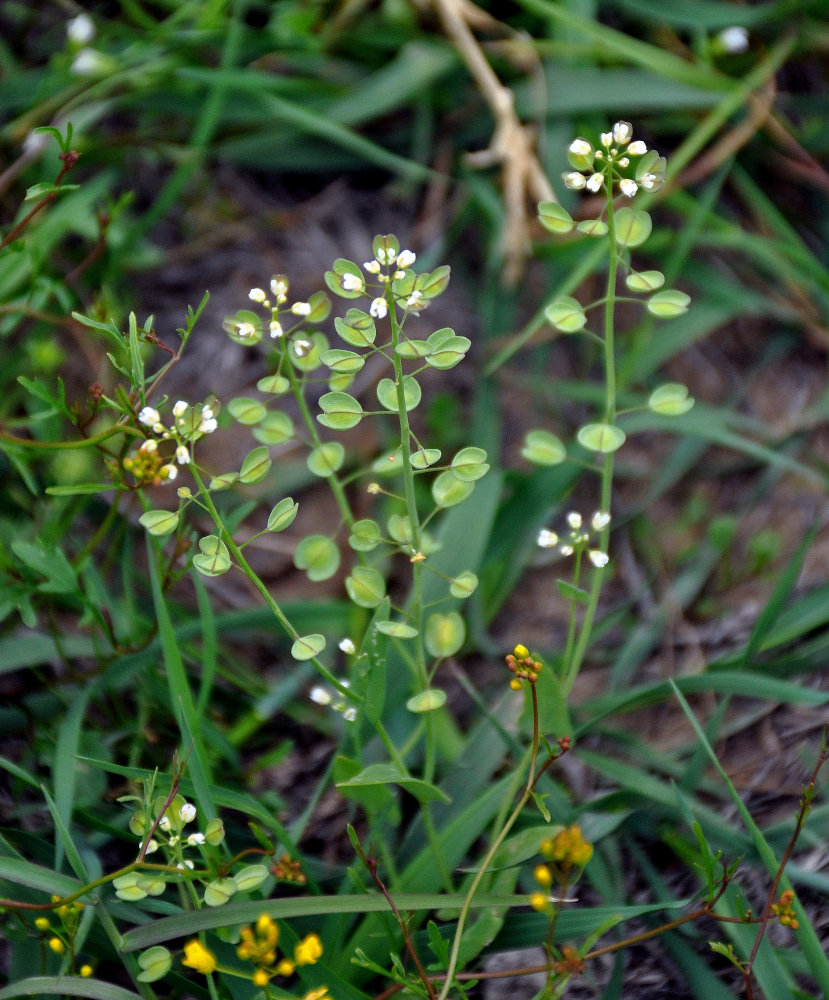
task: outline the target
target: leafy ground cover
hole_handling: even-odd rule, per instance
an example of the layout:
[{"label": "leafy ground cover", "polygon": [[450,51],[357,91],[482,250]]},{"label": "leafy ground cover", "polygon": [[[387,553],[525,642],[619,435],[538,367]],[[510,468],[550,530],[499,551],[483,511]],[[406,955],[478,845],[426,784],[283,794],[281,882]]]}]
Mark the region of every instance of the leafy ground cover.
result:
[{"label": "leafy ground cover", "polygon": [[2,148],[0,488],[0,657],[3,819],[0,852],[5,996],[376,996],[493,996],[503,974],[512,996],[823,997],[829,990],[826,950],[826,481],[826,27],[821,3],[560,3],[526,0],[514,4],[132,2],[5,6],[0,13]]}]

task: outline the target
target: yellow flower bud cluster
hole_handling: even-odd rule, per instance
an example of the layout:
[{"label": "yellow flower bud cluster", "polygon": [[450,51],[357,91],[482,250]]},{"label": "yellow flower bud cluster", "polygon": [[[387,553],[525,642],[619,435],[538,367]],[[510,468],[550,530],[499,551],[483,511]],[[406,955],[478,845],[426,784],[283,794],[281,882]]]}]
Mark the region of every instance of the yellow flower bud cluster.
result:
[{"label": "yellow flower bud cluster", "polygon": [[786,890],[781,895],[777,903],[773,904],[771,908],[773,914],[777,916],[782,926],[789,926],[792,930],[797,930],[799,926],[795,911],[793,907],[794,895],[793,890]]},{"label": "yellow flower bud cluster", "polygon": [[580,825],[574,824],[569,827],[563,829],[554,837],[543,841],[541,845],[541,853],[549,861],[553,861],[559,868],[583,868],[591,859],[593,852],[593,846],[585,840]]},{"label": "yellow flower bud cluster", "polygon": [[[314,964],[322,956],[323,948],[320,937],[315,933],[307,935],[295,946],[292,959],[278,954],[279,928],[275,921],[266,914],[262,914],[253,926],[247,926],[241,929],[241,941],[237,948],[237,954],[240,959],[249,961],[257,967],[252,976],[252,983],[264,988],[273,976],[290,977],[298,966]],[[323,988],[320,998],[326,994],[327,989]]]},{"label": "yellow flower bud cluster", "polygon": [[543,667],[543,663],[532,656],[526,646],[519,644],[514,647],[513,653],[507,655],[505,661],[509,669],[514,675],[509,686],[514,690],[519,690],[523,687],[525,682],[534,686]]}]

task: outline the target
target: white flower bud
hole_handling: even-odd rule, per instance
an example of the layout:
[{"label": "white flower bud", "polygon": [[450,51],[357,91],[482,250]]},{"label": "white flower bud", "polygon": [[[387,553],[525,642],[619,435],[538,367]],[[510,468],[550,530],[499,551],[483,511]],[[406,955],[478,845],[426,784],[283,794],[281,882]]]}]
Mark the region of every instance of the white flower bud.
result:
[{"label": "white flower bud", "polygon": [[350,638],[346,637],[341,640],[338,645],[340,650],[349,655],[353,655],[356,651],[356,647],[354,643]]},{"label": "white flower bud", "polygon": [[576,156],[590,156],[593,151],[592,145],[586,140],[582,138],[577,138],[572,141],[569,147],[569,151]]},{"label": "white flower bud", "polygon": [[581,514],[574,511],[572,511],[567,514],[566,520],[571,529],[578,531],[582,526],[583,520]]},{"label": "white flower bud", "polygon": [[363,266],[364,270],[371,274],[378,274],[380,270],[380,263],[375,259],[364,263]]},{"label": "white flower bud", "polygon": [[407,249],[402,251],[398,254],[396,262],[398,267],[403,269],[410,268],[414,263],[416,259],[415,253]]},{"label": "white flower bud", "polygon": [[197,812],[196,807],[191,803],[184,803],[179,810],[179,818],[185,823],[190,823],[195,819]]},{"label": "white flower bud", "polygon": [[537,539],[537,546],[544,548],[552,548],[559,542],[559,536],[554,532],[543,528],[538,534]]},{"label": "white flower bud", "polygon": [[601,531],[609,525],[611,520],[611,516],[608,512],[602,511],[596,511],[592,516],[591,521],[591,525],[594,531]]},{"label": "white flower bud", "polygon": [[256,332],[255,326],[249,322],[242,322],[237,325],[236,330],[237,336],[243,339],[248,339],[253,338]]},{"label": "white flower bud", "polygon": [[176,462],[180,465],[186,465],[190,463],[190,454],[188,448],[183,445],[179,445],[176,450]]},{"label": "white flower bud", "polygon": [[613,141],[613,132],[607,132],[605,133],[601,133],[600,138],[601,143],[605,148],[609,148]]},{"label": "white flower bud", "polygon": [[588,560],[597,568],[603,568],[609,563],[609,558],[607,554],[596,549],[592,549],[587,552]]},{"label": "white flower bud", "polygon": [[717,36],[717,40],[724,51],[731,54],[736,54],[744,52],[749,48],[749,38],[747,29],[741,26],[732,26],[722,30]]},{"label": "white flower bud", "polygon": [[594,173],[586,180],[586,188],[592,192],[597,192],[602,188],[604,179],[603,174],[599,173]]},{"label": "white flower bud", "polygon": [[576,171],[571,171],[562,175],[567,188],[573,190],[581,190],[585,188],[586,184],[586,179],[583,174]]},{"label": "white flower bud", "polygon": [[172,481],[176,479],[178,475],[178,470],[176,466],[171,464],[165,464],[159,471],[160,475],[167,481]]},{"label": "white flower bud", "polygon": [[197,833],[190,834],[187,839],[187,844],[190,846],[202,846],[205,842],[205,837],[204,833],[196,832]]},{"label": "white flower bud", "polygon": [[209,434],[214,432],[217,428],[217,420],[211,417],[206,419],[203,418],[200,423],[198,429],[201,434]]},{"label": "white flower bud", "polygon": [[277,320],[271,320],[269,324],[269,334],[272,339],[282,338],[284,335],[284,331],[281,323]]},{"label": "white flower bud", "polygon": [[647,147],[645,142],[641,140],[636,140],[629,145],[627,151],[629,155],[636,156],[644,155],[647,151]]},{"label": "white flower bud", "polygon": [[249,297],[251,301],[258,303],[263,303],[266,298],[266,294],[263,289],[256,287],[249,290]]},{"label": "white flower bud", "polygon": [[91,17],[87,13],[82,13],[71,19],[67,24],[67,37],[73,43],[79,45],[85,45],[92,41],[96,33],[94,23]]},{"label": "white flower bud", "polygon": [[370,306],[370,315],[375,318],[382,319],[388,314],[388,307],[385,298],[381,296],[377,296],[372,302]]},{"label": "white flower bud", "polygon": [[145,852],[145,855],[151,854],[157,852],[159,848],[158,842],[153,838],[148,842]]},{"label": "white flower bud", "polygon": [[310,699],[317,704],[325,706],[330,705],[332,697],[328,690],[320,686],[314,686],[309,693]]},{"label": "white flower bud", "polygon": [[638,187],[637,183],[631,179],[628,178],[620,180],[619,187],[623,195],[629,198],[631,198],[637,193]]},{"label": "white flower bud", "polygon": [[571,556],[573,554],[574,550],[573,546],[568,544],[563,544],[560,548],[561,554],[567,557]]},{"label": "white flower bud", "polygon": [[357,712],[356,708],[352,706],[347,708],[343,712],[343,717],[346,721],[351,722],[355,721],[357,716]]},{"label": "white flower bud", "polygon": [[92,48],[83,48],[78,53],[70,67],[70,72],[80,76],[95,76],[105,74],[111,67],[110,61],[100,52]]},{"label": "white flower bud", "polygon": [[632,139],[632,126],[629,122],[623,121],[619,121],[614,124],[613,129],[613,138],[615,142],[621,145],[626,145]]},{"label": "white flower bud", "polygon": [[301,316],[306,316],[310,314],[311,310],[310,303],[301,301],[294,303],[291,307],[291,312],[296,315]]},{"label": "white flower bud", "polygon": [[179,418],[183,416],[189,408],[189,406],[187,402],[183,400],[178,400],[173,407],[172,412],[175,417]]},{"label": "white flower bud", "polygon": [[270,284],[271,292],[279,304],[285,302],[289,286],[288,281],[284,276],[279,275],[271,277]]},{"label": "white flower bud", "polygon": [[343,290],[348,292],[357,291],[362,291],[364,287],[363,279],[359,275],[355,275],[349,272],[344,274],[340,278],[340,285]]},{"label": "white flower bud", "polygon": [[152,427],[160,422],[160,415],[156,409],[150,406],[144,406],[138,415],[139,422],[146,426]]}]

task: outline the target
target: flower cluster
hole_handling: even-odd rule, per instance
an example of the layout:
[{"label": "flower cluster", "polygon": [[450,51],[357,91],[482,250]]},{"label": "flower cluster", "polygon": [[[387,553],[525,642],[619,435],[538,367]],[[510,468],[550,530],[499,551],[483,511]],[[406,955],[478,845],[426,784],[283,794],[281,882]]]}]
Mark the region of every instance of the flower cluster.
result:
[{"label": "flower cluster", "polygon": [[308,879],[301,869],[301,862],[292,858],[285,852],[270,868],[271,873],[277,880],[297,885],[305,885]]},{"label": "flower cluster", "polygon": [[[141,485],[159,485],[163,482],[173,481],[178,475],[178,466],[188,465],[192,460],[192,446],[198,439],[215,431],[218,425],[213,404],[206,403],[192,406],[183,400],[178,400],[172,408],[173,422],[166,427],[157,408],[145,404],[138,414],[138,422],[156,436],[145,440],[138,449],[123,460],[123,465]],[[170,459],[164,458],[159,450],[159,440],[163,442],[171,442],[175,449]]]},{"label": "flower cluster", "polygon": [[543,667],[543,663],[533,657],[525,645],[517,644],[512,652],[505,657],[505,661],[514,676],[510,683],[510,687],[514,690],[519,690],[523,687],[525,682],[531,685],[535,684]]},{"label": "flower cluster", "polygon": [[[249,293],[249,300],[271,311],[271,318],[268,325],[269,336],[273,339],[279,339],[285,337],[285,330],[279,315],[285,311],[280,308],[286,303],[290,280],[284,275],[273,275],[270,280],[269,286],[271,299],[266,291],[259,287],[252,288]],[[249,321],[243,321],[237,324],[235,331],[238,337],[243,340],[251,340],[256,338],[259,332],[256,324]],[[305,301],[295,301],[287,310],[291,315],[301,318],[309,316],[312,311],[312,303]]]},{"label": "flower cluster", "polygon": [[794,892],[791,890],[786,890],[781,895],[777,903],[773,904],[770,911],[777,916],[781,924],[794,930],[798,929],[799,925],[793,905],[794,899]]},{"label": "flower cluster", "polygon": [[[310,700],[321,706],[329,706],[335,711],[341,713],[345,721],[352,722],[357,719],[357,711],[355,707],[347,703],[341,692],[331,690],[323,685],[315,685],[309,692]],[[348,679],[340,678],[340,684],[346,688],[350,687]]]},{"label": "flower cluster", "polygon": [[[318,934],[314,933],[305,936],[293,949],[293,957],[279,956],[278,948],[279,938],[279,927],[273,919],[266,914],[261,914],[255,925],[243,927],[241,931],[241,941],[237,948],[238,957],[255,965],[256,969],[252,976],[252,981],[256,986],[265,987],[273,976],[287,977],[293,974],[297,967],[316,963],[322,955],[323,947]],[[317,999],[326,994],[324,990],[317,995]]]},{"label": "flower cluster", "polygon": [[593,854],[593,846],[584,839],[580,826],[574,824],[560,830],[554,837],[546,839],[540,844],[540,852],[547,862],[535,867],[533,873],[534,878],[541,890],[530,895],[530,905],[539,912],[551,913],[557,901],[548,894],[554,883],[563,891],[574,882]]},{"label": "flower cluster", "polygon": [[[38,931],[49,935],[46,941],[47,946],[55,955],[62,956],[69,950],[78,929],[84,904],[76,900],[56,906],[53,912],[58,917],[60,924],[59,928],[54,926],[48,917],[42,916],[35,919],[34,924]],[[90,977],[94,973],[91,965],[83,963],[78,970],[79,975],[84,978]],[[59,902],[60,897],[53,894],[51,898],[53,903]]]},{"label": "flower cluster", "polygon": [[[600,148],[594,148],[593,144],[581,137],[574,139],[568,147],[568,159],[574,170],[563,173],[564,185],[573,190],[587,190],[594,193],[604,190],[611,192],[614,184],[618,184],[619,192],[627,198],[632,198],[641,187],[649,191],[657,191],[665,181],[666,161],[653,150],[649,150],[642,140],[633,140],[633,126],[627,121],[618,121],[613,126],[612,131],[600,134]],[[638,160],[633,177],[629,176],[632,158]]]},{"label": "flower cluster", "polygon": [[537,537],[537,543],[539,547],[548,549],[558,547],[558,551],[566,557],[586,550],[588,559],[597,568],[602,568],[608,564],[609,558],[607,554],[599,549],[587,547],[593,535],[604,530],[610,523],[611,517],[609,513],[600,511],[595,512],[590,520],[589,530],[585,529],[583,517],[580,513],[571,510],[566,518],[569,530],[566,536],[562,539],[556,532],[542,528]]},{"label": "flower cluster", "polygon": [[384,319],[388,314],[387,287],[391,286],[395,302],[407,313],[417,313],[428,306],[431,296],[422,288],[417,286],[418,280],[424,281],[424,276],[418,276],[411,270],[416,260],[416,254],[408,249],[401,249],[396,237],[389,235],[376,237],[373,243],[374,258],[364,262],[361,269],[353,262],[343,259],[336,260],[331,271],[326,273],[326,281],[331,290],[344,298],[356,298],[363,295],[372,296],[368,314],[375,319]]}]

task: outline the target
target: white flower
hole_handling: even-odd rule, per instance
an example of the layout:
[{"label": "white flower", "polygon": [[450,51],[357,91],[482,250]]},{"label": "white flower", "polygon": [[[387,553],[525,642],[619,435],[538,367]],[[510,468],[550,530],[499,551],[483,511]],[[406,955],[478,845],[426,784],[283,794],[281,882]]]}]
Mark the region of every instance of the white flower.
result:
[{"label": "white flower", "polygon": [[414,309],[422,305],[422,292],[418,290],[414,290],[411,294],[405,301],[405,307],[410,310]]},{"label": "white flower", "polygon": [[593,151],[592,145],[586,140],[582,138],[577,138],[572,141],[569,147],[569,151],[576,156],[590,156]]},{"label": "white flower", "polygon": [[271,320],[269,324],[269,332],[271,338],[279,338],[283,337],[284,333],[282,326],[277,320]]},{"label": "white flower", "polygon": [[586,178],[580,173],[576,171],[571,171],[562,175],[567,188],[573,190],[583,190],[586,184]]},{"label": "white flower", "polygon": [[247,322],[240,322],[236,328],[236,332],[239,337],[243,339],[248,339],[254,337],[256,330],[254,324]]},{"label": "white flower", "polygon": [[641,140],[636,140],[629,145],[627,151],[629,155],[636,156],[644,155],[647,151],[647,147],[645,142]]},{"label": "white flower", "polygon": [[364,282],[361,276],[350,273],[345,273],[340,278],[340,285],[344,291],[353,292],[362,291],[364,287]]},{"label": "white flower", "polygon": [[537,539],[537,546],[544,548],[551,548],[558,544],[559,536],[554,532],[543,528],[538,534]]},{"label": "white flower", "polygon": [[377,256],[378,261],[382,264],[389,266],[393,264],[396,256],[395,252],[390,246],[385,248],[381,248]]},{"label": "white flower", "polygon": [[270,281],[270,286],[271,292],[274,296],[278,304],[285,303],[288,289],[288,282],[286,278],[281,276],[273,276]]},{"label": "white flower", "polygon": [[629,157],[625,156],[618,159],[618,165],[623,168],[628,167],[630,162]]},{"label": "white flower", "polygon": [[139,451],[150,453],[154,453],[157,449],[158,445],[156,441],[151,439],[149,440],[145,440],[139,447]]},{"label": "white flower", "polygon": [[187,839],[187,844],[190,846],[200,846],[204,844],[206,839],[204,833],[196,832],[197,833],[190,834]]},{"label": "white flower", "polygon": [[567,514],[566,520],[571,529],[578,531],[582,526],[583,520],[581,514],[574,511],[572,511]]},{"label": "white flower", "polygon": [[568,557],[572,555],[574,551],[574,546],[567,544],[562,544],[560,548],[561,554]]},{"label": "white flower", "polygon": [[354,643],[350,638],[346,637],[341,640],[338,645],[340,650],[349,655],[353,655],[356,651],[356,647]]},{"label": "white flower", "polygon": [[264,303],[266,299],[266,294],[263,289],[256,287],[249,290],[249,299],[254,302],[259,303]]},{"label": "white flower", "polygon": [[150,406],[144,406],[138,415],[139,422],[146,426],[153,427],[160,422],[160,414],[156,409]]},{"label": "white flower", "polygon": [[602,511],[597,511],[592,515],[591,522],[592,529],[597,532],[602,530],[610,524],[611,516],[608,512]]},{"label": "white flower", "polygon": [[637,192],[638,186],[634,180],[627,178],[620,180],[619,187],[623,195],[631,199]]},{"label": "white flower", "polygon": [[745,52],[749,46],[749,38],[747,29],[741,26],[732,26],[722,30],[717,36],[717,40],[725,52],[735,54]]},{"label": "white flower", "polygon": [[145,851],[145,855],[154,853],[158,850],[159,846],[158,842],[153,838],[147,843]]},{"label": "white flower", "polygon": [[195,866],[193,861],[189,859],[186,859],[182,862],[177,862],[176,868],[180,870],[193,869]]},{"label": "white flower", "polygon": [[175,455],[176,457],[176,462],[180,465],[186,465],[190,463],[190,453],[187,447],[183,445],[177,447]]},{"label": "white flower", "polygon": [[314,686],[309,693],[310,699],[317,704],[325,706],[330,705],[332,697],[328,690],[320,686]]},{"label": "white flower", "polygon": [[172,410],[174,417],[179,418],[183,416],[189,408],[189,404],[183,400],[178,400],[175,404]]},{"label": "white flower", "polygon": [[601,143],[605,148],[609,148],[612,144],[613,140],[613,132],[607,132],[605,133],[601,133],[600,138]]},{"label": "white flower", "polygon": [[613,138],[615,142],[621,145],[625,145],[631,140],[633,132],[631,123],[624,121],[619,121],[614,124],[613,129]]},{"label": "white flower", "polygon": [[647,190],[652,190],[658,188],[659,184],[659,180],[657,176],[652,173],[645,173],[639,180],[639,185]]},{"label": "white flower", "polygon": [[311,305],[307,302],[300,301],[294,303],[291,307],[291,312],[296,315],[301,316],[306,316],[310,314],[311,310]]},{"label": "white flower", "polygon": [[175,465],[167,464],[160,468],[159,473],[166,481],[172,481],[176,479],[178,474],[178,470]]},{"label": "white flower", "polygon": [[92,41],[96,33],[94,23],[91,17],[87,13],[82,13],[71,19],[67,24],[67,36],[70,41],[78,45],[84,45]]},{"label": "white flower", "polygon": [[357,715],[357,711],[354,706],[347,708],[343,711],[343,717],[346,721],[351,722],[355,721]]},{"label": "white flower", "polygon": [[198,427],[199,432],[202,434],[208,434],[212,433],[216,430],[218,425],[216,420],[213,416],[205,418],[204,415]]},{"label": "white flower", "polygon": [[400,252],[397,256],[396,262],[398,267],[403,269],[410,268],[414,263],[416,259],[416,254],[407,249]]},{"label": "white flower", "polygon": [[70,71],[76,75],[85,76],[102,75],[111,67],[108,59],[94,48],[83,48],[78,53],[71,65]]},{"label": "white flower", "polygon": [[374,259],[364,263],[363,266],[364,270],[371,274],[378,274],[380,270],[380,264],[378,260]]},{"label": "white flower", "polygon": [[598,192],[603,185],[603,174],[599,173],[594,173],[586,180],[586,188],[592,192]]},{"label": "white flower", "polygon": [[304,358],[312,351],[314,344],[306,338],[297,338],[292,341],[292,347],[296,356],[299,358]]},{"label": "white flower", "polygon": [[190,823],[195,819],[197,812],[196,807],[191,803],[186,802],[179,808],[179,818],[185,823]]},{"label": "white flower", "polygon": [[171,825],[169,817],[167,815],[163,815],[159,823],[159,828],[165,832],[169,830]]},{"label": "white flower", "polygon": [[369,312],[372,317],[380,319],[384,318],[388,312],[388,307],[385,298],[381,296],[377,296],[371,303]]},{"label": "white flower", "polygon": [[609,558],[607,554],[596,549],[592,549],[587,552],[588,560],[597,568],[603,568],[608,564]]}]

